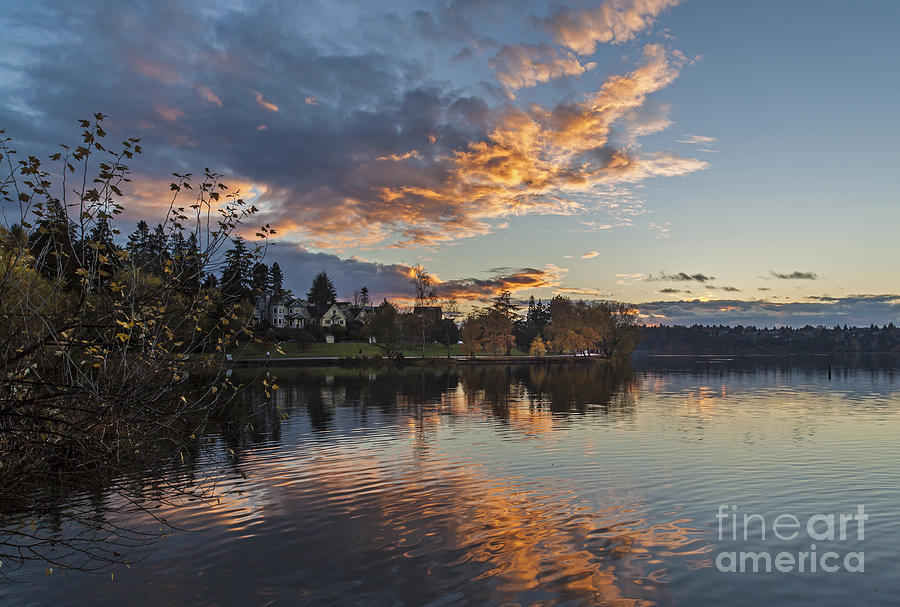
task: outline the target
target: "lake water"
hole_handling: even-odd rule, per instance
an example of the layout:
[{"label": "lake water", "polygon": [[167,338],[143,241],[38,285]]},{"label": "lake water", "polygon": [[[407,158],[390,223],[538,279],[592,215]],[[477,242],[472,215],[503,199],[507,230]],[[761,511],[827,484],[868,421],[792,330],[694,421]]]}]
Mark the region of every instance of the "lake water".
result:
[{"label": "lake water", "polygon": [[[393,372],[335,368],[273,370],[280,388],[271,402],[255,392],[246,405],[249,423],[224,418],[207,435],[197,461],[217,478],[216,498],[157,510],[176,530],[127,554],[132,563],[91,574],[30,563],[0,585],[1,605],[289,605],[300,604],[453,605],[561,604],[652,605],[887,605],[900,603],[900,378],[895,360],[842,358],[736,359],[687,357],[637,359],[629,368],[615,369],[599,363],[535,366],[412,367]],[[730,572],[729,552],[767,553],[773,559],[772,572]],[[111,515],[122,524],[151,529],[149,518],[138,513]],[[115,508],[115,496],[91,496],[98,518]],[[828,514],[835,513],[835,538],[828,538]],[[782,568],[794,558],[793,571],[775,569],[778,554]]]}]

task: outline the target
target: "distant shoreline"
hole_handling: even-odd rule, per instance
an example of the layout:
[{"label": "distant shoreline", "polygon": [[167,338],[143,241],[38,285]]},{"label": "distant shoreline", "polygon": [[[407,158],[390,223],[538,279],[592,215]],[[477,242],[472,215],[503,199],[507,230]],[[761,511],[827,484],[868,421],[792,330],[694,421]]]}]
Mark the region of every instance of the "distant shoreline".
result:
[{"label": "distant shoreline", "polygon": [[703,358],[720,358],[724,357],[743,358],[766,357],[827,357],[843,355],[877,355],[881,356],[885,355],[900,356],[900,352],[894,351],[871,351],[867,350],[845,351],[817,352],[786,352],[764,353],[711,353],[707,352],[697,353],[663,353],[643,350],[635,350],[632,354],[632,358],[639,357],[655,357],[674,358],[678,357]]}]

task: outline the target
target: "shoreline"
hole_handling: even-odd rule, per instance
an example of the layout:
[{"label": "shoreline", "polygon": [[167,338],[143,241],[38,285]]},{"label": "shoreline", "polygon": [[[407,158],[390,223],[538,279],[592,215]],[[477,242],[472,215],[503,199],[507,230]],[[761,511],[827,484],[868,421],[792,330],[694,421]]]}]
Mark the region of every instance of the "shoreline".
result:
[{"label": "shoreline", "polygon": [[560,355],[530,356],[482,356],[473,358],[465,356],[439,357],[419,357],[409,356],[395,361],[384,357],[286,357],[244,358],[225,361],[226,365],[235,368],[281,367],[360,366],[378,366],[386,364],[406,364],[422,366],[498,364],[574,364],[600,362],[610,363],[610,359],[598,355],[582,356]]}]

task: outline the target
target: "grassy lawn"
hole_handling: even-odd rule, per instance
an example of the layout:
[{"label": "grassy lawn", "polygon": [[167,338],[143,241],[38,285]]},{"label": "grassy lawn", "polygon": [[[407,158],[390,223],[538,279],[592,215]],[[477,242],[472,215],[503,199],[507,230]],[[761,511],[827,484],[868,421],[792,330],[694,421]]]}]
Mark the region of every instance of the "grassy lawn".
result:
[{"label": "grassy lawn", "polygon": [[333,344],[319,343],[310,344],[306,349],[301,349],[298,343],[284,342],[278,344],[283,353],[277,351],[275,344],[265,344],[251,343],[230,353],[236,358],[258,358],[265,357],[268,351],[272,357],[345,357],[358,356],[361,349],[363,355],[372,355],[379,354],[380,350],[375,346],[367,343],[342,342]]},{"label": "grassy lawn", "polygon": [[[361,354],[366,356],[381,355],[382,351],[374,344],[354,342],[340,342],[332,344],[322,343],[310,344],[304,351],[296,343],[284,342],[279,345],[284,353],[279,353],[273,344],[269,345],[254,343],[229,352],[235,358],[265,358],[268,351],[272,358],[283,357],[353,357]],[[428,358],[447,357],[447,351],[445,346],[438,344],[431,344],[426,347],[425,354]],[[404,356],[422,356],[421,348],[402,348]],[[450,350],[451,356],[464,355],[460,345],[454,344]],[[520,356],[527,354],[514,347],[510,355]]]}]

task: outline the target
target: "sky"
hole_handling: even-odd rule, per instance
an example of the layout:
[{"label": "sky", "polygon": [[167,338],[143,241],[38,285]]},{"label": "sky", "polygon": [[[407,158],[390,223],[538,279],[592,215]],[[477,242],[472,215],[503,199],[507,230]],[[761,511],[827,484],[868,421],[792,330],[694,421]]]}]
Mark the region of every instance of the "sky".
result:
[{"label": "sky", "polygon": [[172,171],[198,173],[210,166],[262,210],[253,222],[270,224],[279,232],[267,258],[284,268],[286,286],[303,295],[316,272],[328,271],[343,298],[365,285],[376,299],[410,297],[409,267],[422,263],[436,279],[442,295],[479,306],[505,288],[518,299],[565,297],[630,301],[649,324],[866,325],[900,321],[899,249],[900,173],[897,169],[900,2],[610,0],[554,3],[459,0],[409,2],[188,0],[51,2],[0,0],[0,126],[28,152],[50,155],[60,143],[78,141],[77,119],[103,112],[110,138],[141,137],[144,147],[126,195],[125,223],[163,218]]}]

